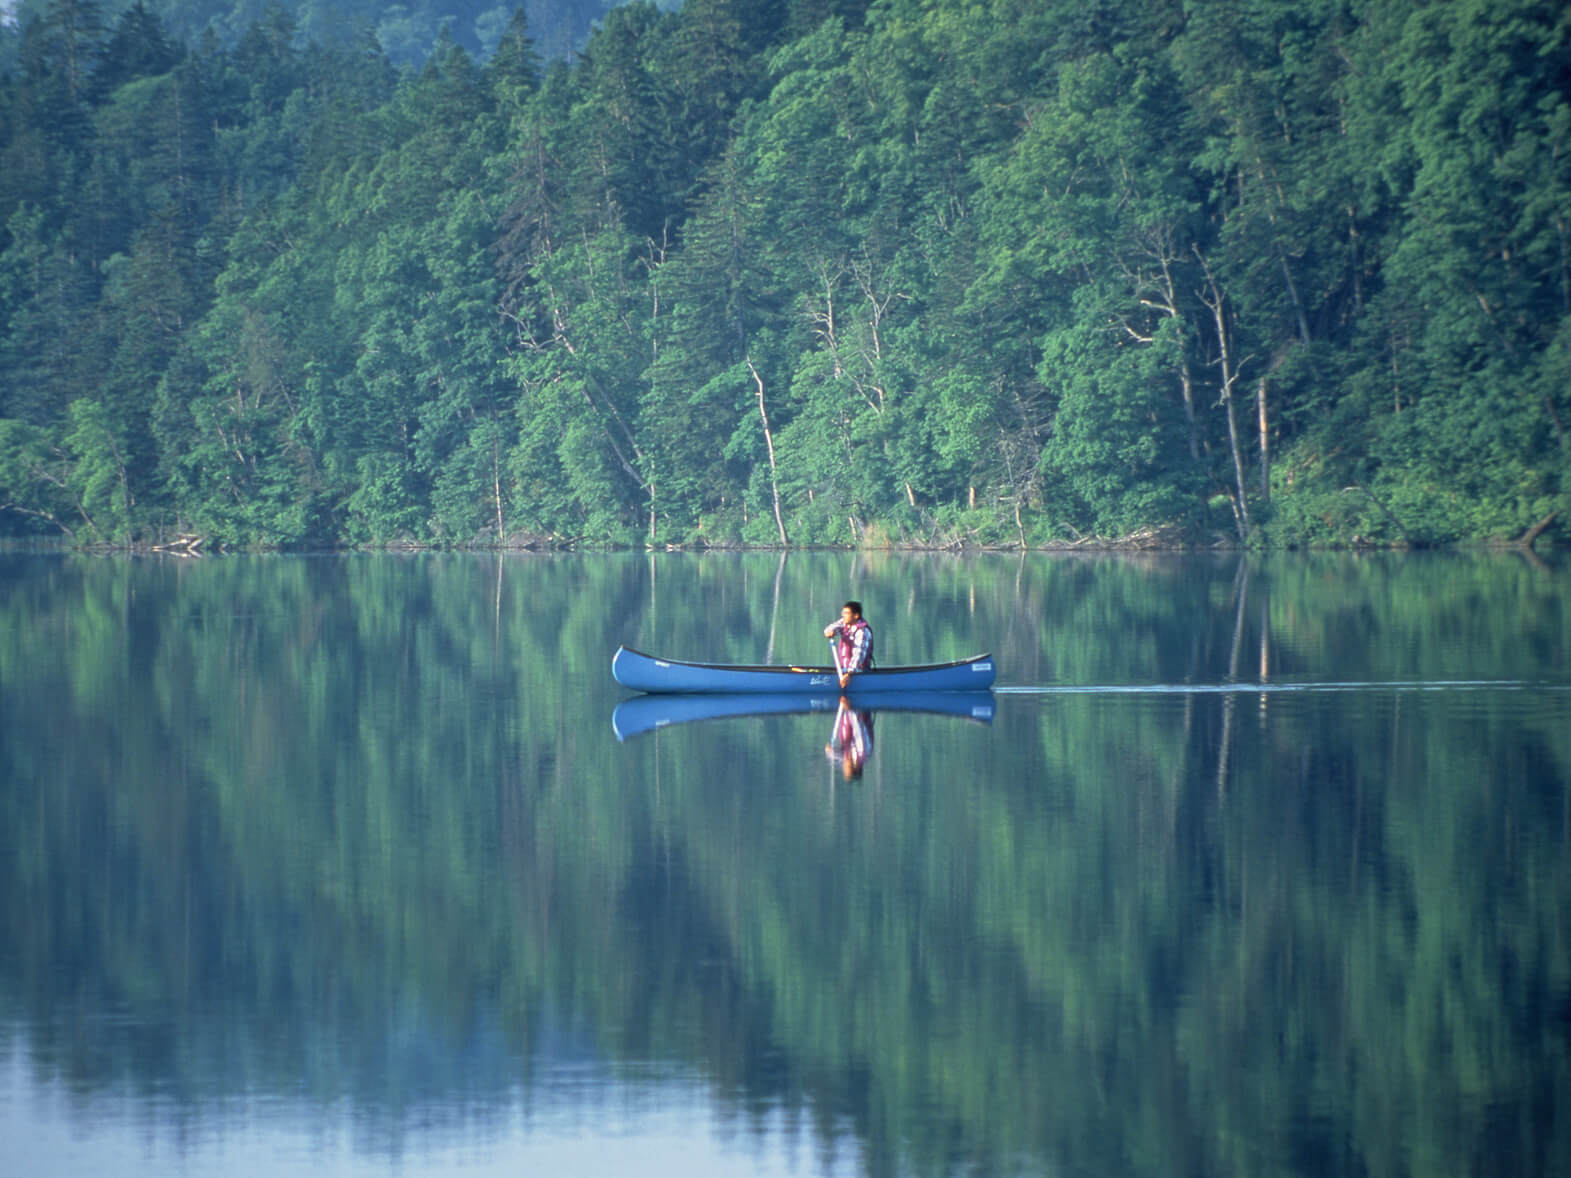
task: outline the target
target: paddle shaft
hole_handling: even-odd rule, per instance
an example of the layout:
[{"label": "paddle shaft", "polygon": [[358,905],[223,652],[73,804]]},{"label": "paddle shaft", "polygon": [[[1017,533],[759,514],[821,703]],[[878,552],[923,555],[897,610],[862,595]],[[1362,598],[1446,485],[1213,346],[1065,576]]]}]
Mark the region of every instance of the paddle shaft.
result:
[{"label": "paddle shaft", "polygon": [[847,687],[850,672],[848,667],[842,666],[840,655],[840,646],[838,638],[829,638],[838,681],[842,691]]}]

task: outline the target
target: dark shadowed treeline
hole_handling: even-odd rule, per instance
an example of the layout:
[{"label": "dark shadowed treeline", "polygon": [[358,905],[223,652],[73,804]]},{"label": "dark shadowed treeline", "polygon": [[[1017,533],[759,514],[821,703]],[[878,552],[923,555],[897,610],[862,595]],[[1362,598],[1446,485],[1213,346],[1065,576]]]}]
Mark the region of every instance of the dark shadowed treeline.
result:
[{"label": "dark shadowed treeline", "polygon": [[677,12],[640,2],[609,11],[577,60],[546,66],[520,9],[482,58],[446,35],[420,68],[400,67],[374,36],[320,43],[275,9],[234,40],[180,43],[142,6],[106,23],[89,0],[56,0],[41,18],[4,34],[12,68],[0,97],[0,530],[93,542],[192,542],[288,546],[358,543],[1028,544],[1137,533],[1258,543],[1424,543],[1527,536],[1563,526],[1571,397],[1571,34],[1561,5],[1514,0],[1199,3],[1060,0],[690,0]]}]

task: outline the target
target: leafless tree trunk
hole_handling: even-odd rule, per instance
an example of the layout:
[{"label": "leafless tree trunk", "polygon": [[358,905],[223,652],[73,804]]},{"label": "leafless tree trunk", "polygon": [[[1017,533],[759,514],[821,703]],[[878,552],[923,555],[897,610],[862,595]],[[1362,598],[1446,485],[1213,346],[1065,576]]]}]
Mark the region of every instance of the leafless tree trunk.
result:
[{"label": "leafless tree trunk", "polygon": [[493,420],[492,440],[493,490],[498,545],[505,541],[503,504],[500,482],[500,431]]},{"label": "leafless tree trunk", "polygon": [[790,546],[783,518],[779,493],[775,452],[765,404],[765,387],[760,375],[750,358],[746,358],[746,365],[756,384],[759,409],[769,462],[773,508],[780,540],[782,546]]},{"label": "leafless tree trunk", "polygon": [[1260,453],[1260,495],[1263,503],[1269,503],[1270,497],[1269,481],[1270,471],[1270,455],[1267,400],[1267,377],[1262,376],[1259,382],[1257,392],[1259,445]]},{"label": "leafless tree trunk", "polygon": [[[1179,305],[1173,267],[1178,258],[1171,225],[1161,224],[1145,230],[1141,235],[1138,253],[1145,262],[1118,261],[1131,285],[1139,304],[1179,324],[1183,323],[1183,313]],[[1191,459],[1200,459],[1202,449],[1194,396],[1193,381],[1186,349],[1180,345],[1178,371],[1188,433],[1188,446]],[[1154,329],[1147,334],[1126,319],[1122,323],[1123,330],[1138,342],[1150,344],[1155,342]],[[1146,263],[1153,263],[1157,269],[1151,271]]]},{"label": "leafless tree trunk", "polygon": [[1228,312],[1223,294],[1199,247],[1195,244],[1194,251],[1202,266],[1209,291],[1201,296],[1202,302],[1212,311],[1218,342],[1221,372],[1220,391],[1228,426],[1230,448],[1235,477],[1236,502],[1235,513],[1241,540],[1247,541],[1251,526],[1247,498],[1247,489],[1233,388],[1240,375],[1231,352],[1231,337],[1228,327]]}]

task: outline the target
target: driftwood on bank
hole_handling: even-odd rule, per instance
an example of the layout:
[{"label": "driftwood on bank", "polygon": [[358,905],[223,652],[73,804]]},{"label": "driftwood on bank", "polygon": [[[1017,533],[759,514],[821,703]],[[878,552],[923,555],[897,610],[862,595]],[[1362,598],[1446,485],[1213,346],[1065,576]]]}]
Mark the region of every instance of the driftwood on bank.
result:
[{"label": "driftwood on bank", "polygon": [[1559,509],[1552,511],[1531,527],[1516,540],[1511,543],[1513,547],[1531,548],[1537,539],[1550,527],[1560,514]]},{"label": "driftwood on bank", "polygon": [[206,541],[204,537],[198,534],[182,534],[172,540],[152,545],[151,551],[180,555],[193,556],[201,555]]}]

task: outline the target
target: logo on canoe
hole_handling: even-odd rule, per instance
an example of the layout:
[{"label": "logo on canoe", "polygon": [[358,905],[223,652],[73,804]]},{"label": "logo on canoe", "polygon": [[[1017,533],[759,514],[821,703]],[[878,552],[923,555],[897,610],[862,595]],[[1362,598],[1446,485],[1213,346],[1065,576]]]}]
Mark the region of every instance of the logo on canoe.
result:
[{"label": "logo on canoe", "polygon": [[981,662],[972,664],[972,672],[990,672],[993,668],[991,662]]}]

